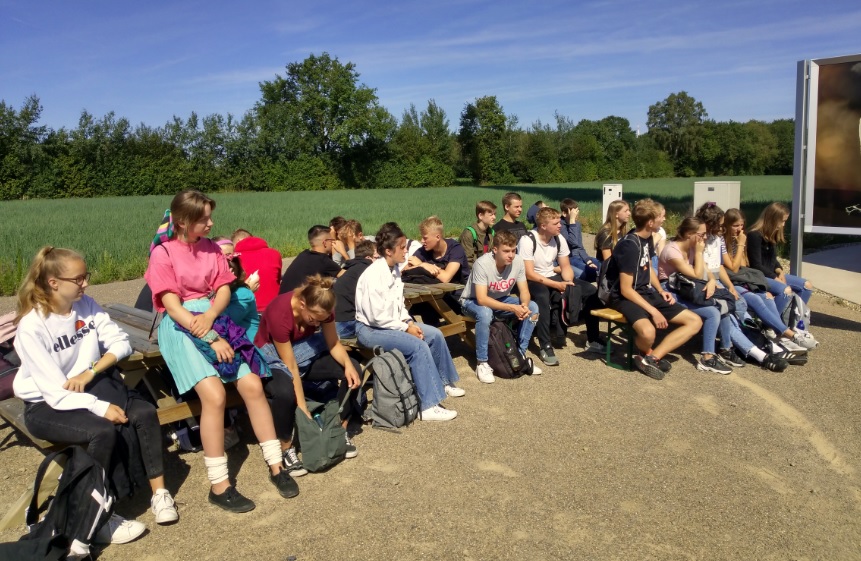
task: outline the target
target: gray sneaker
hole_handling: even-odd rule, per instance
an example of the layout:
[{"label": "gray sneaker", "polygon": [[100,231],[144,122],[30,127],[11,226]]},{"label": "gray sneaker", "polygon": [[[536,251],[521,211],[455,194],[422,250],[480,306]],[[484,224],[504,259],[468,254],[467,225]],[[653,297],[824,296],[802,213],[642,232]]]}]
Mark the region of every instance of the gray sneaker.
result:
[{"label": "gray sneaker", "polygon": [[283,467],[291,476],[296,477],[305,475],[309,472],[304,467],[296,451],[295,447],[291,447],[283,452],[282,461]]},{"label": "gray sneaker", "polygon": [[791,340],[793,343],[809,350],[817,348],[820,345],[810,333],[805,331],[797,330]]},{"label": "gray sneaker", "polygon": [[593,341],[588,343],[585,351],[589,353],[606,354],[607,349],[606,345],[599,341]]},{"label": "gray sneaker", "polygon": [[701,371],[709,371],[725,375],[732,374],[732,368],[722,363],[717,357],[717,355],[712,355],[711,358],[707,359],[700,357],[697,362],[697,369]]},{"label": "gray sneaker", "polygon": [[546,365],[551,366],[557,366],[559,363],[558,358],[556,357],[552,346],[548,346],[539,350],[539,357],[542,362]]},{"label": "gray sneaker", "polygon": [[645,356],[637,355],[632,358],[637,369],[647,376],[656,380],[663,380],[665,373],[660,367],[657,360],[651,355]]}]

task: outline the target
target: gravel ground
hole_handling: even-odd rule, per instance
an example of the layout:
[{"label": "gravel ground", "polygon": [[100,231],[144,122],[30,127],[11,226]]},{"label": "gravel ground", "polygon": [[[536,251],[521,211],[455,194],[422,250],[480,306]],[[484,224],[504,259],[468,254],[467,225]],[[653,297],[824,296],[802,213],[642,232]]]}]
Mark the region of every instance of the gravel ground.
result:
[{"label": "gravel ground", "polygon": [[[255,512],[229,515],[208,504],[202,454],[167,453],[167,481],[180,506],[181,522],[168,528],[154,525],[146,496],[121,504],[119,512],[147,523],[150,533],[136,542],[104,549],[99,559],[145,561],[165,559],[365,560],[374,559],[557,560],[580,559],[794,559],[861,559],[861,408],[861,384],[858,379],[860,312],[817,294],[812,301],[814,332],[821,343],[808,364],[777,375],[749,365],[727,376],[697,372],[690,358],[697,349],[691,345],[681,348],[666,379],[658,382],[641,375],[610,369],[595,357],[582,354],[584,334],[575,328],[560,356],[561,365],[538,376],[486,385],[477,382],[466,350],[453,339],[451,345],[467,396],[445,402],[460,413],[452,423],[416,423],[399,434],[368,428],[354,438],[360,455],[326,472],[298,478],[301,493],[296,499],[282,500],[271,485],[250,429],[228,456],[240,490],[258,503]],[[0,430],[0,457],[2,461],[0,508],[5,510],[29,485],[42,454],[7,428]],[[98,301],[134,302],[141,280],[90,289]],[[0,534],[2,542],[17,538],[20,528]]]}]

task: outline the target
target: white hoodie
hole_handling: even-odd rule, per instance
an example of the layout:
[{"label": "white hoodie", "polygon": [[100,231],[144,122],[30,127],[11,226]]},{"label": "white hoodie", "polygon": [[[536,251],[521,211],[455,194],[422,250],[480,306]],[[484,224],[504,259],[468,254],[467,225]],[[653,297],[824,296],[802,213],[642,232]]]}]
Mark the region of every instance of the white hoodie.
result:
[{"label": "white hoodie", "polygon": [[362,274],[359,278],[356,289],[355,303],[356,309],[356,320],[372,327],[405,331],[408,326],[407,320],[412,320],[404,304],[404,287],[398,267],[390,268],[384,258],[379,258],[372,263]]},{"label": "white hoodie", "polygon": [[120,360],[130,355],[132,350],[128,342],[128,336],[91,297],[85,295],[73,304],[71,313],[66,316],[51,313],[46,318],[40,311],[32,310],[21,319],[18,326],[14,346],[22,363],[13,383],[15,395],[26,402],[47,402],[53,409],[62,410],[86,409],[99,416],[104,416],[110,404],[87,393],[73,392],[62,388],[68,379],[85,371],[106,352],[110,352]]}]

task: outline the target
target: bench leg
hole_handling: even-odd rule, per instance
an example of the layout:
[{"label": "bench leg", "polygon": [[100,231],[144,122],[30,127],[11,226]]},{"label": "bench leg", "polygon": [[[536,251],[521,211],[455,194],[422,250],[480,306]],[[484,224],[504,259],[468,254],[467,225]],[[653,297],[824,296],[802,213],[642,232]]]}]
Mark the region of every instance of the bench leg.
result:
[{"label": "bench leg", "polygon": [[[634,339],[633,329],[626,323],[620,323],[609,320],[607,323],[607,341],[606,364],[616,369],[631,371],[634,369],[633,359]],[[621,336],[626,338],[626,362],[622,364],[617,363],[612,360],[612,334],[618,330]]]}]

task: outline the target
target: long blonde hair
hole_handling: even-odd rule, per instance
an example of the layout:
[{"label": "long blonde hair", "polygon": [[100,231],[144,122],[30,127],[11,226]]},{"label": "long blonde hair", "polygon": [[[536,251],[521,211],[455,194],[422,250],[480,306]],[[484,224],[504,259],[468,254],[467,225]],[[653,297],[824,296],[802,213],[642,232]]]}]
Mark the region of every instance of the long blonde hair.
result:
[{"label": "long blonde hair", "polygon": [[12,321],[17,325],[21,319],[33,309],[41,310],[45,315],[55,312],[52,297],[52,290],[48,282],[51,277],[55,278],[62,275],[68,262],[74,260],[84,261],[83,257],[74,250],[44,246],[35,255],[17,293],[18,302],[16,318]]},{"label": "long blonde hair", "polygon": [[748,230],[748,232],[757,231],[761,234],[763,239],[772,244],[785,243],[784,231],[780,224],[790,216],[789,208],[785,204],[778,202],[773,202],[764,209],[757,220]]},{"label": "long blonde hair", "polygon": [[[606,232],[610,237],[614,248],[618,241],[626,233],[624,230],[628,223],[620,224],[617,218],[618,212],[624,208],[629,206],[626,201],[620,199],[610,203],[607,212],[606,219],[600,230]],[[597,242],[597,235],[596,237],[595,250],[600,252]]]}]

